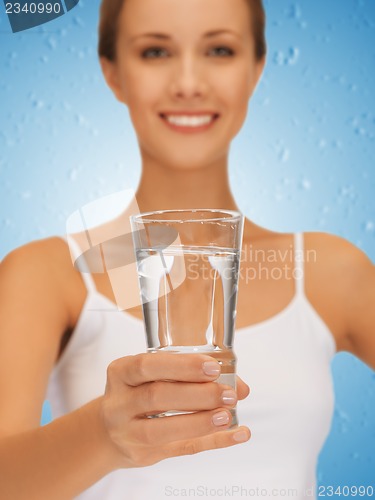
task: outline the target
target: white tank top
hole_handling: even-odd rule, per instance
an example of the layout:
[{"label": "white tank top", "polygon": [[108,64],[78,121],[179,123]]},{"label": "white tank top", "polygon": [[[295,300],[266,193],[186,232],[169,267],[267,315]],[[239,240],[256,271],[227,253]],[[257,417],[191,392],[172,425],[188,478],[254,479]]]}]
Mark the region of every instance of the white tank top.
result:
[{"label": "white tank top", "polygon": [[[286,498],[302,500],[316,497],[316,470],[318,455],[329,432],[334,408],[334,395],[330,363],[337,349],[331,332],[308,300],[304,292],[303,235],[296,233],[294,246],[296,286],[295,295],[287,307],[273,317],[254,325],[237,329],[235,337],[235,352],[238,359],[237,372],[251,387],[251,396],[238,404],[238,421],[251,429],[252,437],[247,443],[220,450],[208,451],[197,455],[172,458],[146,468],[120,470],[111,473],[76,498],[80,500],[155,500],[171,498]],[[50,377],[47,394],[54,419],[78,408],[104,393],[107,367],[112,360],[123,356],[144,352],[146,348],[143,321],[123,311],[119,311],[116,305],[97,291],[91,274],[81,273],[89,292],[72,336]],[[77,257],[82,253],[79,248],[74,248]]]}]

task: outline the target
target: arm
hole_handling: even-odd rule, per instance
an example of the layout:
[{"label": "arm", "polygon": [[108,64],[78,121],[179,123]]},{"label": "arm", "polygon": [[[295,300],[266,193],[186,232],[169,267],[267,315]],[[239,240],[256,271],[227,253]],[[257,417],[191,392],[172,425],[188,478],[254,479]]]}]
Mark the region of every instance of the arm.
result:
[{"label": "arm", "polygon": [[369,259],[361,251],[354,247],[348,249],[347,264],[345,271],[348,275],[347,279],[346,296],[346,307],[347,335],[350,347],[350,352],[356,356],[364,362],[375,371],[375,267]]},{"label": "arm", "polygon": [[375,267],[366,255],[352,243],[340,237],[324,233],[305,233],[306,250],[311,252],[306,265],[306,291],[308,297],[331,331],[334,335],[338,351],[347,351],[356,356],[375,370]]},{"label": "arm", "polygon": [[[24,499],[60,498],[68,498],[106,474],[111,461],[108,456],[108,449],[102,444],[103,433],[98,432],[97,404],[93,404],[41,428],[39,426],[41,411],[49,375],[57,358],[62,333],[70,324],[70,311],[66,296],[66,276],[70,277],[72,272],[69,256],[63,243],[58,239],[51,239],[43,242],[36,242],[20,248],[8,255],[0,265],[0,498]],[[95,445],[109,464],[100,463],[100,453],[95,452]]]},{"label": "arm", "polygon": [[[249,439],[249,430],[245,428],[222,432],[230,426],[230,413],[221,400],[223,386],[212,382],[219,375],[207,375],[202,368],[208,356],[192,355],[181,364],[182,357],[168,355],[164,358],[145,354],[126,357],[112,363],[108,369],[106,394],[83,407],[43,427],[39,427],[42,404],[49,376],[58,354],[62,332],[71,325],[72,314],[69,299],[72,294],[71,284],[74,273],[66,247],[59,239],[54,239],[28,245],[10,254],[0,265],[0,497],[15,500],[69,499],[79,494],[112,470],[148,465],[169,457],[234,445],[238,442],[234,437],[236,431],[243,431],[242,441]],[[191,415],[162,419],[145,419],[143,415],[170,408],[203,410]],[[222,410],[228,414],[228,424],[215,423],[213,417]],[[245,397],[249,390],[239,382],[239,398]]]},{"label": "arm", "polygon": [[311,265],[308,279],[315,291],[315,296],[320,298],[318,308],[323,314],[332,330],[336,333],[336,340],[339,344],[340,350],[347,351],[356,356],[375,370],[375,267],[366,255],[354,245],[343,238],[323,233],[310,233],[307,240],[309,249],[315,249],[317,255],[316,264]]},{"label": "arm", "polygon": [[45,426],[5,436],[0,439],[0,498],[16,500],[45,500],[49,499],[60,500],[71,499],[112,471],[118,468],[119,458],[114,452],[107,435],[103,427],[100,415],[102,401],[98,399],[71,413]]}]

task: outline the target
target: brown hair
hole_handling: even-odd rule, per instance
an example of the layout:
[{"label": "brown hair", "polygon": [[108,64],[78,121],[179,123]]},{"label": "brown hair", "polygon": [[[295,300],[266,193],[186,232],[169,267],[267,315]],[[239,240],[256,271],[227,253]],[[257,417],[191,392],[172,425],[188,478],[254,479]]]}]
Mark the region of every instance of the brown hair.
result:
[{"label": "brown hair", "polygon": [[[98,52],[100,57],[105,57],[113,62],[116,58],[117,23],[125,0],[102,0],[100,11],[99,36]],[[261,60],[266,53],[265,28],[265,13],[262,0],[247,0],[252,13],[253,21],[253,28],[255,40],[255,55],[257,60]]]}]

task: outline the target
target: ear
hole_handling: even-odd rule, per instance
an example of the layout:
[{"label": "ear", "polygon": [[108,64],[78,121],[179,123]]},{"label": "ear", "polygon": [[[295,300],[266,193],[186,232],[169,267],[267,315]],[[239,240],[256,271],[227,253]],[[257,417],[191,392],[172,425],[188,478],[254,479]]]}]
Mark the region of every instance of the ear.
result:
[{"label": "ear", "polygon": [[103,74],[106,82],[118,100],[123,103],[126,104],[123,94],[123,90],[120,84],[120,80],[118,76],[118,68],[115,62],[111,61],[105,57],[100,57],[100,63]]}]

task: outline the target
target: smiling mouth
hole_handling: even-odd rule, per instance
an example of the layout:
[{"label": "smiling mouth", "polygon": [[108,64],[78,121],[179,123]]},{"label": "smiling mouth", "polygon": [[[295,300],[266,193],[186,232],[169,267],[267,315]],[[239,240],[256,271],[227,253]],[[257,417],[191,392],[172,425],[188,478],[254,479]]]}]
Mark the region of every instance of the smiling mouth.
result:
[{"label": "smiling mouth", "polygon": [[170,126],[175,129],[183,129],[186,131],[200,130],[204,130],[208,128],[219,118],[219,114],[210,113],[212,114],[199,114],[195,115],[191,114],[187,115],[183,114],[178,115],[176,114],[160,114],[160,117]]}]

